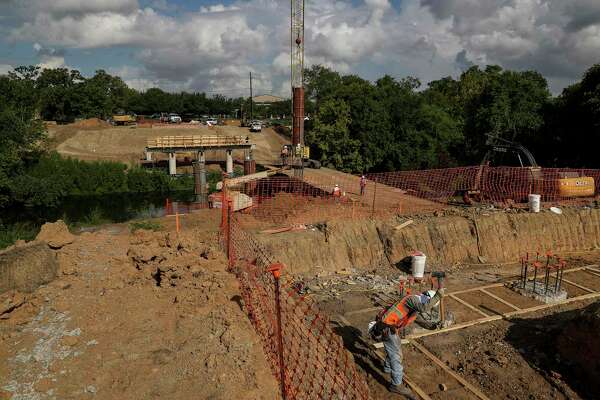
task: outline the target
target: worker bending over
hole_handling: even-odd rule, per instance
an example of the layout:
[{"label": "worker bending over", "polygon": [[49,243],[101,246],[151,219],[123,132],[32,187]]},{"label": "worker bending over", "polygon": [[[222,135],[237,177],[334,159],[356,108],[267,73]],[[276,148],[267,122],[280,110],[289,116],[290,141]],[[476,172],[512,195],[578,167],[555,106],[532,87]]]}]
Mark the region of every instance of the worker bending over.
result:
[{"label": "worker bending over", "polygon": [[[401,394],[411,399],[414,398],[412,391],[406,387],[402,386],[403,370],[402,362],[401,341],[399,334],[399,330],[407,327],[416,319],[418,314],[426,315],[430,313],[433,308],[438,306],[444,294],[444,288],[440,288],[436,291],[431,290],[421,294],[404,296],[401,300],[390,307],[381,311],[377,316],[376,321],[371,323],[369,328],[369,332],[374,340],[382,341],[383,343],[386,356],[384,366],[384,371],[391,374],[391,384],[389,387],[390,392]],[[436,328],[436,324],[432,324],[425,327],[431,329]]]}]

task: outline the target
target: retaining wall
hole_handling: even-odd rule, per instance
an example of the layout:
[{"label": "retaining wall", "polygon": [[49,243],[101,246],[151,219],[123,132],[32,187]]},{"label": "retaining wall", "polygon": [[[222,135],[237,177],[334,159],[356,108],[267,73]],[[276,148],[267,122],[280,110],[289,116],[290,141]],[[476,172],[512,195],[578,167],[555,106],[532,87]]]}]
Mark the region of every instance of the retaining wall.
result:
[{"label": "retaining wall", "polygon": [[594,209],[566,210],[561,216],[547,211],[537,214],[499,212],[468,217],[459,216],[431,217],[419,220],[399,230],[394,229],[400,222],[363,220],[330,223],[327,243],[323,233],[318,231],[288,232],[274,235],[264,234],[256,235],[276,260],[285,263],[292,273],[317,273],[324,270],[335,271],[350,267],[371,270],[382,264],[397,263],[415,250],[423,251],[427,256],[430,265],[440,267],[463,263],[471,264],[516,262],[527,252],[552,250],[557,253],[582,252],[600,250],[600,210]]},{"label": "retaining wall", "polygon": [[17,290],[23,292],[32,292],[40,286],[53,280],[57,275],[58,267],[58,263],[56,255],[48,246],[45,242],[38,241],[34,241],[23,245],[7,249],[7,250],[0,252],[0,294],[10,290]]}]

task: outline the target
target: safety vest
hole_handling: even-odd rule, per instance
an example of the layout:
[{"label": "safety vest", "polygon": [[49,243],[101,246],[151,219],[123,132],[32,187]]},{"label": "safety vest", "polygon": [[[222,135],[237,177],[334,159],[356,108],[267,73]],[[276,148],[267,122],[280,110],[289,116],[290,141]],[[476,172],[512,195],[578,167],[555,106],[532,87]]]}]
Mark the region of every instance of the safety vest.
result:
[{"label": "safety vest", "polygon": [[417,313],[411,310],[407,307],[406,302],[409,296],[406,296],[399,302],[393,305],[384,312],[381,316],[381,321],[388,325],[394,326],[397,328],[402,328],[407,326],[413,322],[416,319]]}]

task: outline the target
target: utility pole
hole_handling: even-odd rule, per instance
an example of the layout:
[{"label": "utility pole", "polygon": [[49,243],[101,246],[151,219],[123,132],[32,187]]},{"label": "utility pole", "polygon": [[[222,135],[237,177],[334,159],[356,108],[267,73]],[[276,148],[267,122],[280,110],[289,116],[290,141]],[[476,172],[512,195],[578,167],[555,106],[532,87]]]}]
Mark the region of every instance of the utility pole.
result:
[{"label": "utility pole", "polygon": [[250,81],[250,122],[253,121],[253,95],[252,76],[252,72],[249,73]]}]

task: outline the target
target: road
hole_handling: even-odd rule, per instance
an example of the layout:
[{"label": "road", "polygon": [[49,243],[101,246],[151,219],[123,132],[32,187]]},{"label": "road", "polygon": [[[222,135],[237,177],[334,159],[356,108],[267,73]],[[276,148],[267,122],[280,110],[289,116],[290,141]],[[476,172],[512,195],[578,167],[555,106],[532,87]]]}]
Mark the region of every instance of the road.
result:
[{"label": "road", "polygon": [[[373,181],[367,180],[367,185],[363,196],[360,195],[360,177],[328,168],[314,169],[304,168],[304,181],[327,192],[332,193],[336,183],[345,195],[367,207],[373,207],[373,196],[375,196],[375,210],[388,210],[392,209],[404,213],[428,211],[433,211],[445,208],[442,204],[408,195],[403,190],[380,184],[377,184]],[[286,173],[293,177],[293,171],[287,171]]]}]

